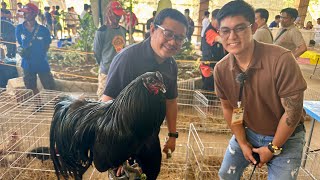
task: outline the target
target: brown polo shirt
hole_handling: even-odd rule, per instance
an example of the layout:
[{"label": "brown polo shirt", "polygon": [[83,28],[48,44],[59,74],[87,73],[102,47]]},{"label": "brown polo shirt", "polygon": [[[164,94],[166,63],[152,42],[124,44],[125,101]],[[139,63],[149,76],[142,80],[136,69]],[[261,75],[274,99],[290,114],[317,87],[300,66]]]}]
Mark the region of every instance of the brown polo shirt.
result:
[{"label": "brown polo shirt", "polygon": [[[262,135],[274,135],[276,131],[279,121],[285,111],[281,103],[280,98],[285,98],[306,90],[307,86],[299,67],[292,53],[285,49],[274,45],[255,42],[253,58],[247,71],[248,77],[244,86],[242,98],[242,106],[244,106],[244,120],[245,126]],[[228,100],[233,107],[236,108],[239,95],[240,84],[235,81],[236,77],[241,71],[239,67],[236,63],[233,55],[229,53],[229,54],[216,64],[214,71],[215,89],[218,97],[225,100]],[[300,118],[303,123],[305,112]]]}]

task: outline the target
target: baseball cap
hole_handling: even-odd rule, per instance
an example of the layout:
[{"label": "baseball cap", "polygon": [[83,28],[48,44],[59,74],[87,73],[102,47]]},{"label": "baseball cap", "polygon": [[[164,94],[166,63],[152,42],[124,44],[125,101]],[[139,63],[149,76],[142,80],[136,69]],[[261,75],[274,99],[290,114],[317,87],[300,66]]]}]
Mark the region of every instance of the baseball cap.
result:
[{"label": "baseball cap", "polygon": [[116,1],[112,1],[114,2],[111,2],[111,6],[112,10],[114,13],[115,14],[118,16],[121,16],[125,14],[125,12],[122,7],[120,3]]},{"label": "baseball cap", "polygon": [[21,12],[33,12],[37,14],[38,14],[39,10],[39,9],[36,5],[32,3],[30,3],[26,4],[23,8],[20,9]]}]

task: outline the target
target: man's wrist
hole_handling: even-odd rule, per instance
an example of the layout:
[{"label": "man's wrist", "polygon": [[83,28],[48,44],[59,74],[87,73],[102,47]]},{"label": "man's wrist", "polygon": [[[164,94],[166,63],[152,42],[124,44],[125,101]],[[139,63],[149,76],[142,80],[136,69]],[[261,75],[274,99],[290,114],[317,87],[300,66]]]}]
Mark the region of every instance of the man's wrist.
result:
[{"label": "man's wrist", "polygon": [[179,137],[179,133],[177,132],[169,132],[168,134],[169,138],[178,138]]}]

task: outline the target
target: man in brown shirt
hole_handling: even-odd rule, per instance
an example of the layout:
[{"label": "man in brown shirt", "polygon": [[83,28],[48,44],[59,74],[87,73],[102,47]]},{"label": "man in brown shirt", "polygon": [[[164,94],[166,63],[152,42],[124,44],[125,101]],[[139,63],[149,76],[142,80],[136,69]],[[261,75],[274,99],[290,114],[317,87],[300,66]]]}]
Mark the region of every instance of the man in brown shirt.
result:
[{"label": "man in brown shirt", "polygon": [[[267,163],[268,167],[268,179],[296,179],[301,161],[304,143],[305,131],[303,123],[305,114],[303,110],[303,93],[307,86],[305,81],[292,53],[282,47],[256,42],[253,38],[254,11],[252,6],[243,1],[231,1],[221,8],[217,16],[220,27],[219,33],[222,39],[222,44],[229,54],[225,57],[216,65],[214,70],[216,93],[221,101],[224,116],[234,135],[231,139],[219,172],[220,179],[229,180],[240,179],[243,171],[250,163],[256,164],[257,162],[253,156],[253,152],[258,154],[260,158],[259,167]],[[243,111],[243,116],[239,113],[235,113]]]},{"label": "man in brown shirt", "polygon": [[275,44],[291,50],[295,57],[297,58],[307,50],[307,47],[301,33],[298,28],[294,26],[294,22],[298,16],[298,12],[296,9],[290,8],[286,8],[282,10],[281,11],[280,15],[281,13],[280,22],[282,27],[279,30],[275,38],[274,43]]}]

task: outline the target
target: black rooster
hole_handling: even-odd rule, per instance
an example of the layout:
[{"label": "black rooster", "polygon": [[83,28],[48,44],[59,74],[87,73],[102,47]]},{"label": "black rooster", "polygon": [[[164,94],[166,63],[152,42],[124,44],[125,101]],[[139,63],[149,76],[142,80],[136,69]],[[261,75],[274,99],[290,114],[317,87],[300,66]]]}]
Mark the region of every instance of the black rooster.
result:
[{"label": "black rooster", "polygon": [[69,176],[73,176],[77,179],[82,179],[82,176],[93,162],[97,171],[104,172],[111,168],[117,167],[127,160],[130,156],[139,151],[147,138],[159,129],[164,119],[166,110],[165,99],[165,87],[163,82],[162,75],[158,72],[148,72],[138,77],[123,89],[116,99],[105,103],[93,101],[74,99],[67,97],[61,100],[56,104],[50,131],[50,152],[58,178],[60,173],[66,180]]}]

